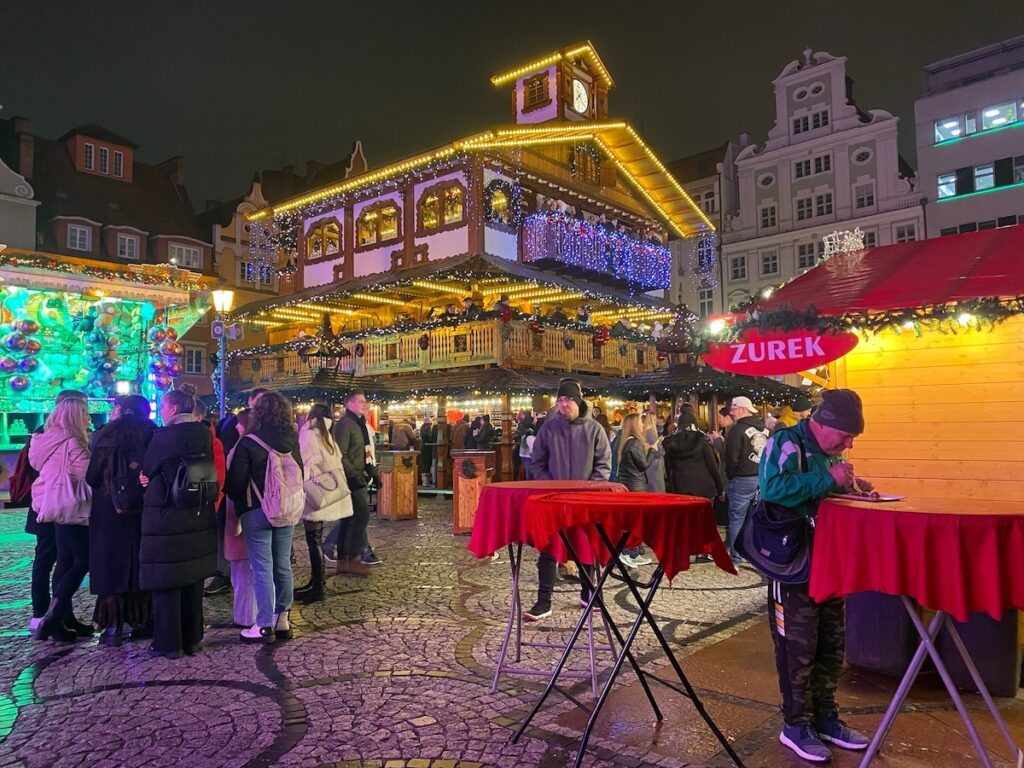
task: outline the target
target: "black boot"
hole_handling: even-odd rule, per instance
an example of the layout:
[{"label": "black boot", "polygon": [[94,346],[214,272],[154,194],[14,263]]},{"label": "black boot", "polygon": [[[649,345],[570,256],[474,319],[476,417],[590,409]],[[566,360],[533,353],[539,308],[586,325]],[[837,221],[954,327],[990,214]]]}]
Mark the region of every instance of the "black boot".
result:
[{"label": "black boot", "polygon": [[80,622],[73,615],[69,618],[65,618],[62,623],[69,630],[74,633],[77,637],[84,638],[92,637],[95,632],[95,628],[91,623],[87,624]]},{"label": "black boot", "polygon": [[66,628],[59,617],[61,606],[58,598],[53,598],[45,615],[42,622],[36,632],[35,638],[39,640],[53,639],[58,642],[72,643],[76,640],[77,636],[74,632]]},{"label": "black boot", "polygon": [[107,626],[102,632],[99,639],[99,644],[105,646],[116,647],[120,647],[123,641],[120,624],[119,626]]},{"label": "black boot", "polygon": [[311,577],[308,585],[294,591],[294,601],[305,604],[322,601],[325,599],[325,591],[324,587],[325,577],[324,557],[320,541],[322,533],[323,524],[319,523],[314,526],[305,530],[305,536],[309,552],[311,568]]}]

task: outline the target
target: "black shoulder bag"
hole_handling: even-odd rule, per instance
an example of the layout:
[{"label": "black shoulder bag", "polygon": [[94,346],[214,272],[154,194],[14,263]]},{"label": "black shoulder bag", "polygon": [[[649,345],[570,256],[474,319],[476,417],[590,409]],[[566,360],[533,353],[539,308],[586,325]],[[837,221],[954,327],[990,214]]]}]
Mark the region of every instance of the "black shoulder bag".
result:
[{"label": "black shoulder bag", "polygon": [[[809,581],[814,522],[814,516],[802,516],[795,509],[765,502],[758,494],[750,504],[734,545],[737,552],[768,578],[784,584],[803,584]],[[803,440],[797,437],[800,447],[799,462],[803,473],[805,460]]]}]

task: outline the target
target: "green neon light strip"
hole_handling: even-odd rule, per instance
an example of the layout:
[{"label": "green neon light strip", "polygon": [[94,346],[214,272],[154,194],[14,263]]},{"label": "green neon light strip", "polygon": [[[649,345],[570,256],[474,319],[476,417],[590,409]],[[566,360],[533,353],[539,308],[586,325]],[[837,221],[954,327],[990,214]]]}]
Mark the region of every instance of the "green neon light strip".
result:
[{"label": "green neon light strip", "polygon": [[969,139],[984,135],[988,135],[1000,132],[1012,128],[1016,128],[1024,126],[1024,120],[1019,120],[1012,123],[1008,123],[994,128],[986,129],[964,136],[956,137],[937,142],[932,146],[940,147],[944,147]]},{"label": "green neon light strip", "polygon": [[1013,184],[992,187],[987,189],[939,199],[935,200],[939,205],[946,202],[957,201],[976,196],[1012,189],[1024,187],[1024,182],[1018,182]]}]

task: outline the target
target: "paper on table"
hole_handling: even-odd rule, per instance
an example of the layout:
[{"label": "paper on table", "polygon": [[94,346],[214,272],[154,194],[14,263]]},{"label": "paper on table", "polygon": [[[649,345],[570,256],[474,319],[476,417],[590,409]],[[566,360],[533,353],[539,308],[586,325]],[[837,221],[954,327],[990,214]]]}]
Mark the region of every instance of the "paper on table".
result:
[{"label": "paper on table", "polygon": [[886,502],[903,500],[906,496],[894,495],[887,495],[883,494],[877,495],[839,494],[833,494],[831,498],[836,498],[847,499],[856,501],[877,502]]}]

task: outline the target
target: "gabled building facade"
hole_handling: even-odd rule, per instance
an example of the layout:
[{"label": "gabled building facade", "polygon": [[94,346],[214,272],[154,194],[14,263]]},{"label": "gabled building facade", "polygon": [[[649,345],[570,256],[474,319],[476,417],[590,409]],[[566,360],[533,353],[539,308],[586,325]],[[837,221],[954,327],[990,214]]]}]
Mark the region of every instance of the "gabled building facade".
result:
[{"label": "gabled building facade", "polygon": [[833,231],[861,229],[866,248],[924,238],[923,202],[912,171],[897,153],[898,118],[883,110],[862,110],[853,99],[853,82],[847,75],[846,58],[807,49],[802,59],[790,62],[773,82],[776,120],[764,143],[747,146],[736,158],[739,207],[737,215],[728,218],[721,232],[725,294],[728,305],[743,303],[766,288],[777,286],[816,264],[825,252],[824,237]]}]

